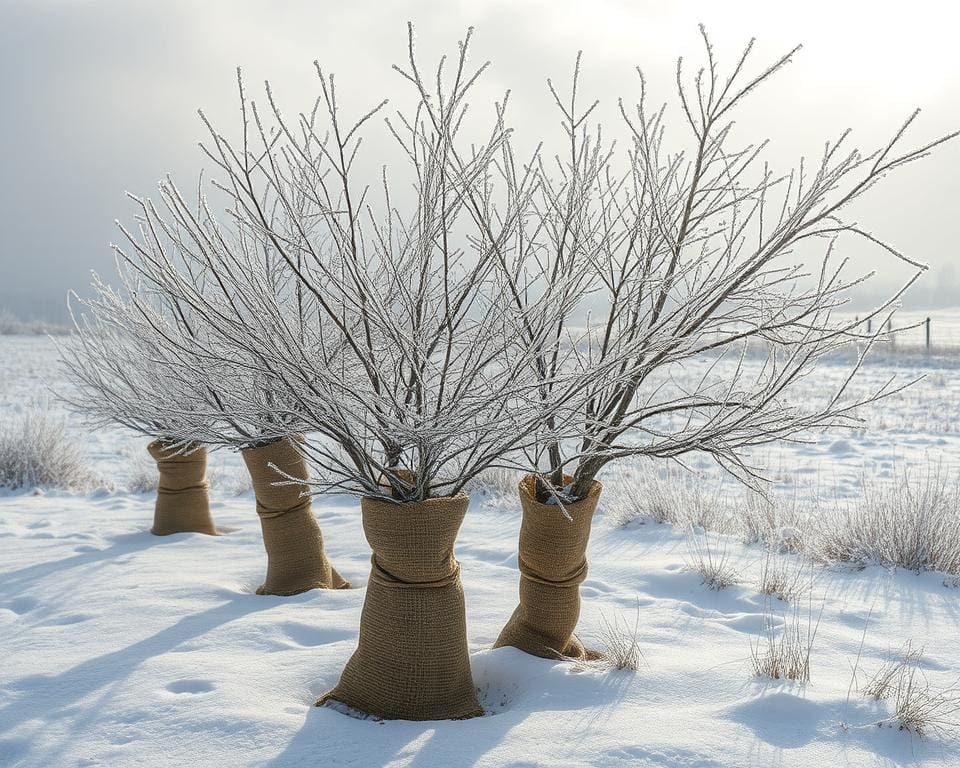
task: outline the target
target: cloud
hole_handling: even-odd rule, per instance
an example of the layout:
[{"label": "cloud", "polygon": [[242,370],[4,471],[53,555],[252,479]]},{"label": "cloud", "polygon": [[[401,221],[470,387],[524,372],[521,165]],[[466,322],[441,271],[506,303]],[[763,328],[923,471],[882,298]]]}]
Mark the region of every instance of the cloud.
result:
[{"label": "cloud", "polygon": [[[696,21],[706,21],[721,59],[729,63],[749,34],[758,36],[757,61],[766,60],[802,40],[807,49],[774,86],[759,94],[740,122],[758,137],[772,136],[773,160],[784,167],[821,150],[823,140],[852,124],[858,139],[870,146],[889,136],[918,99],[927,106],[917,140],[957,127],[954,105],[960,102],[960,74],[952,56],[958,11],[944,3],[872,4],[867,15],[860,5],[820,2],[793,7],[766,2],[673,4],[608,0],[591,3],[491,0],[487,2],[348,2],[221,0],[130,3],[125,0],[6,0],[0,30],[0,144],[4,149],[0,209],[0,303],[24,317],[64,318],[66,289],[84,287],[91,269],[111,273],[115,218],[130,219],[124,190],[149,194],[168,171],[187,188],[205,163],[195,144],[204,135],[195,110],[202,106],[227,133],[237,129],[234,67],[242,64],[252,89],[269,76],[285,109],[305,109],[316,93],[313,59],[338,73],[344,108],[356,112],[397,91],[399,81],[389,68],[404,57],[406,19],[416,21],[418,48],[425,61],[451,49],[468,25],[477,25],[475,57],[495,62],[475,101],[493,100],[511,87],[513,116],[521,135],[557,137],[557,120],[544,87],[545,78],[567,79],[576,50],[585,50],[584,86],[614,121],[617,96],[636,97],[635,63],[643,65],[658,98],[670,99],[675,57],[683,53],[692,69],[700,54]],[[950,226],[960,194],[960,148],[951,147],[877,191],[857,214],[912,255],[933,264],[936,278],[922,300],[945,302],[960,294],[957,276],[946,268],[956,257]],[[857,265],[868,267],[870,256],[856,252]]]}]

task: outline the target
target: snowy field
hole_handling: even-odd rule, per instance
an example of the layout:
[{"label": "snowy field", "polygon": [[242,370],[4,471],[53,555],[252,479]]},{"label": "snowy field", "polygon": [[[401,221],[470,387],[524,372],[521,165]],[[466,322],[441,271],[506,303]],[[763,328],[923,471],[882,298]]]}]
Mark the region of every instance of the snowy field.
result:
[{"label": "snowy field", "polygon": [[[490,646],[516,604],[519,507],[512,497],[477,489],[459,541],[474,678],[488,716],[460,722],[419,723],[360,720],[311,703],[334,684],[355,643],[369,560],[356,501],[342,496],[314,501],[332,563],[360,589],[308,593],[290,598],[255,596],[265,564],[253,499],[243,480],[239,456],[220,451],[211,457],[213,516],[224,535],[151,537],[152,493],[130,491],[144,483],[146,439],[117,430],[89,431],[45,392],[57,383],[55,347],[45,338],[0,336],[0,423],[34,406],[68,418],[70,433],[85,444],[97,480],[89,492],[0,490],[0,767],[56,768],[78,766],[415,766],[419,768],[575,766],[960,766],[960,742],[952,729],[931,727],[922,736],[900,728],[892,702],[863,695],[867,682],[907,642],[923,650],[917,673],[948,719],[960,720],[959,693],[960,590],[942,573],[816,566],[791,553],[773,556],[801,587],[788,603],[761,593],[758,582],[767,557],[763,548],[709,535],[708,542],[738,583],[713,592],[689,566],[692,558],[688,532],[638,519],[625,527],[604,513],[594,523],[580,634],[600,647],[605,623],[637,629],[644,660],[636,673],[557,663]],[[894,374],[921,382],[866,414],[866,429],[754,452],[753,462],[770,473],[777,498],[857,499],[865,481],[882,482],[933,465],[960,472],[960,357],[888,352],[869,364],[858,387],[874,388]],[[815,634],[810,655],[810,682],[804,685],[756,676],[750,656],[767,631],[782,632],[794,626]],[[839,360],[810,377],[810,397],[816,397],[845,374]],[[691,462],[706,487],[724,482],[707,463]],[[616,507],[617,479],[601,504],[601,512]]]}]

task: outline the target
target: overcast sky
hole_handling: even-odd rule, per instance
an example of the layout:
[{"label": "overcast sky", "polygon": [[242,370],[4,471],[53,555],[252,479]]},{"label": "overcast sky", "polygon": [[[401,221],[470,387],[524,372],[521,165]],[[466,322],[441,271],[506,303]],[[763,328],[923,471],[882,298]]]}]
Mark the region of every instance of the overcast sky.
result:
[{"label": "overcast sky", "polygon": [[[589,2],[493,0],[395,1],[252,0],[0,0],[0,304],[24,318],[63,319],[67,289],[84,289],[91,270],[110,274],[116,219],[131,219],[125,189],[150,196],[166,172],[188,187],[204,164],[196,143],[204,136],[196,111],[201,106],[227,134],[237,123],[234,67],[241,65],[253,86],[269,78],[289,113],[308,107],[317,93],[313,61],[336,73],[344,108],[360,110],[403,87],[389,66],[404,60],[407,19],[416,23],[419,53],[425,62],[454,47],[468,25],[476,26],[474,61],[492,60],[493,66],[476,97],[481,102],[511,87],[514,122],[525,135],[556,135],[556,120],[544,87],[546,77],[567,78],[577,49],[584,50],[584,87],[612,112],[617,96],[637,97],[636,64],[645,70],[657,101],[672,99],[671,82],[678,54],[693,63],[702,54],[696,23],[706,23],[721,62],[729,64],[750,37],[757,37],[756,64],[803,44],[795,63],[759,94],[740,118],[740,129],[754,139],[771,138],[774,161],[791,167],[802,154],[817,155],[825,141],[850,126],[858,146],[870,148],[889,137],[916,105],[924,109],[912,136],[919,142],[960,127],[960,60],[956,52],[960,5],[948,2],[828,2],[593,0]],[[856,214],[862,223],[933,269],[911,299],[913,304],[960,305],[960,249],[956,230],[960,214],[960,145],[960,141],[874,190]],[[861,267],[871,258],[856,252]]]}]

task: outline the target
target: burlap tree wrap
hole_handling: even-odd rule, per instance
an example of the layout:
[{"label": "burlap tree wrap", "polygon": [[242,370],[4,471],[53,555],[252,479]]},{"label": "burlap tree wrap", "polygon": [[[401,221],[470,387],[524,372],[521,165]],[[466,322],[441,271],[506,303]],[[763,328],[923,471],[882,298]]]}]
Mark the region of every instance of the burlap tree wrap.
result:
[{"label": "burlap tree wrap", "polygon": [[273,466],[293,478],[307,479],[308,471],[304,460],[289,438],[258,447],[243,449],[242,454],[251,478],[268,561],[266,580],[256,591],[259,595],[292,595],[316,588],[342,589],[351,587],[330,564],[325,554],[321,530],[312,512],[310,496],[302,496],[303,487],[297,484],[275,485],[286,480]]},{"label": "burlap tree wrap", "polygon": [[563,507],[573,520],[568,520],[558,506],[537,502],[535,494],[535,478],[528,474],[518,485],[523,514],[519,542],[519,567],[520,571],[519,604],[498,638],[494,647],[513,646],[533,655],[552,659],[569,658],[582,659],[596,657],[594,653],[586,649],[574,633],[580,614],[579,586],[587,576],[586,552],[592,522],[602,487],[600,483],[594,481],[586,498]]},{"label": "burlap tree wrap", "polygon": [[430,720],[465,718],[482,714],[471,674],[466,632],[465,605],[458,564],[453,553],[454,543],[468,506],[468,497],[462,495],[416,502],[398,503],[366,498],[361,501],[363,531],[373,551],[370,576],[361,616],[358,646],[346,666],[336,687],[318,701],[318,705],[334,700],[374,716],[387,719]]},{"label": "burlap tree wrap", "polygon": [[148,451],[156,462],[159,474],[153,524],[151,532],[160,536],[183,532],[195,532],[213,535],[217,533],[210,514],[208,483],[206,479],[207,452],[205,448],[198,447],[187,455],[167,452],[161,440],[155,440],[148,445]]}]

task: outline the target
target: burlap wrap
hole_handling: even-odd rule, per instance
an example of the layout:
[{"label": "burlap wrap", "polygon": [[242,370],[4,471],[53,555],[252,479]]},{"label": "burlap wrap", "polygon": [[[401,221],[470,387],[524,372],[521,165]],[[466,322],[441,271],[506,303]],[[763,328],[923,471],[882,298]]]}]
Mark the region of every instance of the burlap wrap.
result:
[{"label": "burlap wrap", "polygon": [[464,596],[453,547],[468,506],[468,496],[461,495],[416,502],[396,503],[366,498],[361,501],[363,529],[372,550],[371,572],[361,616],[358,647],[343,670],[338,685],[317,702],[318,706],[334,699],[371,715],[387,719],[430,720],[466,718],[482,714],[471,674],[466,632]]},{"label": "burlap wrap", "polygon": [[250,475],[256,499],[256,508],[261,524],[264,545],[268,560],[266,580],[256,591],[259,595],[292,595],[316,588],[347,588],[351,587],[330,564],[325,555],[321,530],[312,512],[310,496],[301,496],[304,487],[297,485],[274,485],[285,479],[271,464],[291,477],[301,479],[309,477],[305,461],[289,438],[259,447],[244,449],[242,454]]},{"label": "burlap wrap", "polygon": [[535,493],[535,478],[528,474],[518,485],[523,514],[519,542],[519,567],[520,571],[519,604],[498,637],[494,647],[513,646],[533,655],[552,659],[569,658],[582,659],[595,657],[595,653],[586,649],[574,633],[580,614],[579,586],[587,576],[586,548],[588,544],[592,520],[602,488],[600,483],[594,481],[586,498],[563,507],[573,520],[568,520],[557,506],[538,502]]},{"label": "burlap wrap", "polygon": [[159,474],[153,524],[151,532],[160,536],[183,532],[195,532],[213,535],[217,533],[210,514],[208,483],[206,479],[207,452],[205,448],[198,447],[187,455],[166,452],[160,439],[148,444],[148,451],[156,462]]}]

